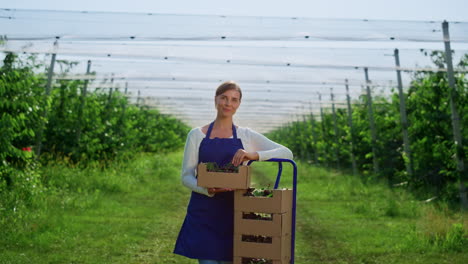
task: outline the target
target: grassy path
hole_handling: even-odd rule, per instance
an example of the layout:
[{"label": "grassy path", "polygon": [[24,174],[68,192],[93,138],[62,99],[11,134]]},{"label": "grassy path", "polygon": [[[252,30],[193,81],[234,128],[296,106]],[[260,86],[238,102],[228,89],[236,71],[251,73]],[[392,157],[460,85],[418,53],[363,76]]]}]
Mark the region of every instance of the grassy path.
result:
[{"label": "grassy path", "polygon": [[[162,263],[193,263],[170,253],[183,217],[189,193],[182,187],[178,178],[181,153],[174,153],[167,156],[153,156],[145,155],[137,158],[130,164],[121,164],[107,170],[93,169],[82,171],[59,166],[46,169],[50,178],[69,177],[71,180],[59,180],[67,187],[67,191],[50,194],[43,207],[32,213],[22,228],[0,239],[0,263]],[[77,187],[71,184],[77,181],[81,182]]]},{"label": "grassy path", "polygon": [[[296,263],[468,263],[468,215],[462,216],[414,200],[403,190],[391,190],[383,184],[371,183],[366,184],[357,178],[299,164],[299,183],[298,188],[296,258]],[[273,183],[276,176],[276,165],[258,165],[256,178],[260,187]],[[285,187],[291,186],[291,168],[286,167],[283,173],[283,180]],[[464,223],[464,229],[453,228],[453,223]]]},{"label": "grassy path", "polygon": [[[84,171],[57,166],[46,170],[50,178],[66,177],[60,181],[68,191],[50,194],[42,207],[32,212],[30,219],[26,219],[21,227],[0,240],[0,263],[197,263],[172,254],[173,245],[185,214],[190,192],[180,184],[179,175],[181,153],[172,153],[166,156],[156,156],[142,155],[130,164],[117,165],[109,170],[92,169]],[[296,263],[468,263],[467,217],[451,213],[445,209],[415,201],[402,190],[391,190],[383,185],[372,183],[366,184],[354,177],[335,173],[299,164],[298,210],[296,250]],[[258,188],[273,184],[276,173],[276,165],[267,163],[254,163],[254,180]],[[281,187],[291,187],[291,167],[285,164]]]}]

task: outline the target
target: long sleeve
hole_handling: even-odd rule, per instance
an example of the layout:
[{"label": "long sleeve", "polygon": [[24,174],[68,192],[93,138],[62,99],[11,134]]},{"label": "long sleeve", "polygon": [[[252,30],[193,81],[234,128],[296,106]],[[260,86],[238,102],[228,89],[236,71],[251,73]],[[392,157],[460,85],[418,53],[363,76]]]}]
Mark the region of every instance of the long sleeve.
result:
[{"label": "long sleeve", "polygon": [[259,160],[262,161],[267,160],[272,158],[276,158],[293,159],[293,153],[288,148],[269,139],[263,135],[257,132],[247,128],[246,127],[245,134],[247,141],[247,146],[245,146],[247,151],[256,151],[259,155]]},{"label": "long sleeve", "polygon": [[198,135],[202,133],[196,128],[189,132],[186,142],[185,146],[181,177],[183,185],[195,192],[209,196],[214,196],[209,194],[207,188],[201,187],[197,185],[196,170],[198,163],[198,155],[200,142],[204,138]]},{"label": "long sleeve", "polygon": [[[200,128],[195,128],[190,131],[187,137],[185,146],[181,177],[183,185],[195,192],[211,197],[215,196],[209,194],[207,188],[201,187],[197,185],[196,170],[198,163],[199,147],[201,142],[205,136],[201,131]],[[269,139],[263,135],[248,128],[238,128],[238,136],[243,143],[244,149],[249,152],[256,151],[259,155],[259,160],[263,161],[273,158],[278,158],[293,159],[293,153],[287,148]]]}]

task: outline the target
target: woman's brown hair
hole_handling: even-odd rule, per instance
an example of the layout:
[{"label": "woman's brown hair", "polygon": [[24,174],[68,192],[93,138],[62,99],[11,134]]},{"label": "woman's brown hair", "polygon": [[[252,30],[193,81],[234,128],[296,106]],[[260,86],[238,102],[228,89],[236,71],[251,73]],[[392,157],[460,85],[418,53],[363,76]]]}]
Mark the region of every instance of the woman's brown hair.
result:
[{"label": "woman's brown hair", "polygon": [[216,93],[215,96],[216,96],[220,95],[229,90],[235,90],[239,92],[240,96],[239,100],[243,99],[242,98],[242,92],[240,87],[236,82],[232,81],[227,81],[223,83],[216,89]]}]

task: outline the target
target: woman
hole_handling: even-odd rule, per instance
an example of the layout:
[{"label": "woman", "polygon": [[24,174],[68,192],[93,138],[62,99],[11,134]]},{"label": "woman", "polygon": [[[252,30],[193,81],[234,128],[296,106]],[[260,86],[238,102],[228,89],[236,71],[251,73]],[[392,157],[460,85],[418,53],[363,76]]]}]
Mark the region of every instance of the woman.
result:
[{"label": "woman", "polygon": [[199,162],[215,162],[220,166],[230,163],[237,166],[248,160],[267,160],[273,158],[283,158],[292,159],[292,152],[287,148],[268,139],[264,136],[248,128],[238,127],[233,124],[233,117],[241,103],[242,92],[239,86],[233,81],[229,81],[222,84],[217,88],[215,98],[215,106],[217,113],[216,119],[210,124],[191,130],[188,135],[185,147],[182,171],[182,181],[185,186],[192,190],[192,192],[185,219],[176,242],[174,253],[199,260],[199,264],[213,264],[230,263],[233,258],[233,190],[222,188],[205,188],[197,186],[196,169]]}]

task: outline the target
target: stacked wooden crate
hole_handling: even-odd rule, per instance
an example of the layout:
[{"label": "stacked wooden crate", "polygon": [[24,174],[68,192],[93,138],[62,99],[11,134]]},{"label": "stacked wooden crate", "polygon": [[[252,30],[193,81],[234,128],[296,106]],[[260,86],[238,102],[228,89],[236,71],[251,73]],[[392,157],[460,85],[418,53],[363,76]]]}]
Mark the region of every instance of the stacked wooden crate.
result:
[{"label": "stacked wooden crate", "polygon": [[284,189],[272,190],[272,197],[252,196],[247,196],[247,190],[235,190],[234,207],[235,212],[234,221],[234,264],[250,263],[249,261],[254,260],[252,263],[260,263],[283,264],[290,263],[291,255],[291,235],[292,213],[292,190]]},{"label": "stacked wooden crate", "polygon": [[197,185],[208,188],[224,188],[241,189],[245,189],[250,187],[250,182],[251,178],[250,173],[251,168],[248,166],[239,166],[237,172],[219,172],[209,171],[206,163],[200,163],[197,167]]}]

